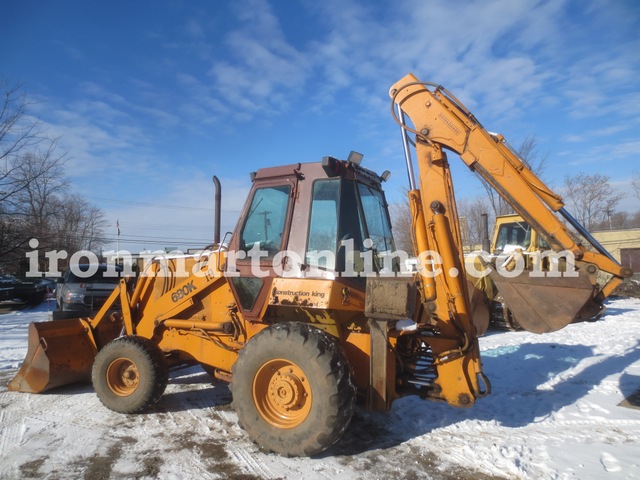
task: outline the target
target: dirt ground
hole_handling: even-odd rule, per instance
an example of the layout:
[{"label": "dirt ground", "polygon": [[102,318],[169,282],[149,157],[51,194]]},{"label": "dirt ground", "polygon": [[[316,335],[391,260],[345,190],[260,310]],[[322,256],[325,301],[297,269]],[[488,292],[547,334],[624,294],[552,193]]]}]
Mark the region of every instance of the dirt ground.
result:
[{"label": "dirt ground", "polygon": [[635,274],[633,278],[627,279],[619,286],[615,289],[612,295],[614,296],[640,298],[640,274]]}]

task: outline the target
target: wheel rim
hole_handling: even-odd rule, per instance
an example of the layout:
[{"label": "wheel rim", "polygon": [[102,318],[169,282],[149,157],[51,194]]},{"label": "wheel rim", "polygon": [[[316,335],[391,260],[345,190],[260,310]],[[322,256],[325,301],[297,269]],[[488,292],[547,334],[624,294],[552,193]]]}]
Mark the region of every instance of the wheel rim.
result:
[{"label": "wheel rim", "polygon": [[132,394],[137,388],[139,384],[140,378],[139,372],[137,366],[130,359],[124,358],[118,358],[110,363],[106,373],[107,385],[112,392],[119,396],[127,396]]},{"label": "wheel rim", "polygon": [[310,385],[303,370],[294,363],[283,359],[274,359],[264,364],[258,371],[254,379],[253,388],[254,402],[262,418],[270,424],[278,428],[293,428],[303,423],[310,412],[312,401],[312,394]]}]

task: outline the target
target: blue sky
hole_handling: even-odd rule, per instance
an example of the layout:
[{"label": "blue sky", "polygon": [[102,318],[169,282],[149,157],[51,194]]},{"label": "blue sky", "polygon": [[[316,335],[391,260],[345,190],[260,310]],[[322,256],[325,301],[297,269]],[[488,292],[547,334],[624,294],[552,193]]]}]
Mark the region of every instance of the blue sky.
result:
[{"label": "blue sky", "polygon": [[[399,201],[406,177],[399,131],[390,114],[388,87],[411,71],[421,79],[442,84],[464,102],[488,130],[501,133],[517,148],[526,136],[536,135],[539,153],[549,155],[543,179],[558,191],[565,175],[579,172],[608,174],[617,189],[628,189],[632,170],[640,170],[640,3],[635,0],[517,0],[398,0],[386,2],[358,0],[292,1],[243,0],[231,1],[99,2],[63,1],[4,2],[0,38],[0,74],[12,83],[21,82],[29,95],[38,101],[33,110],[68,154],[66,170],[74,188],[106,212],[110,237],[115,238],[115,222],[120,219],[121,247],[133,250],[199,246],[211,240],[214,192],[210,176],[217,175],[223,183],[223,230],[232,230],[249,187],[249,172],[264,166],[313,161],[330,154],[345,159],[351,149],[364,153],[368,168],[393,171],[385,190],[390,201]],[[481,186],[452,158],[458,198],[482,194]],[[640,207],[629,194],[619,207],[633,211]]]}]

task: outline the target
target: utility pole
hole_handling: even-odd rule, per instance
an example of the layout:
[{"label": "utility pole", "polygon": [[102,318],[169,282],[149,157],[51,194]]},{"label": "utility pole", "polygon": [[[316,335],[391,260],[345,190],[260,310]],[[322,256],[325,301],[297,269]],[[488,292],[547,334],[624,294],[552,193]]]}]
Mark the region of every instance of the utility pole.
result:
[{"label": "utility pole", "polygon": [[264,241],[266,242],[268,238],[268,228],[270,225],[270,220],[268,219],[268,215],[271,214],[271,211],[264,211],[262,212],[258,212],[258,215],[262,215],[264,218]]}]

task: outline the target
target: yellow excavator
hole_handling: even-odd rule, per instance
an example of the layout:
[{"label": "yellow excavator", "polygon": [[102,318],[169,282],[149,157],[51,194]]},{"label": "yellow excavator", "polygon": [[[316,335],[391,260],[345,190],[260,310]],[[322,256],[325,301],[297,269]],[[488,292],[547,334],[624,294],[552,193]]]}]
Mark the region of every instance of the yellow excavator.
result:
[{"label": "yellow excavator", "polygon": [[[548,277],[565,275],[573,269],[567,269],[567,260],[573,260],[565,255],[559,255],[551,249],[545,239],[518,214],[507,214],[496,216],[492,242],[488,243],[488,226],[486,235],[488,244],[485,251],[480,254],[483,260],[492,262],[492,268],[501,269],[509,274],[517,265],[529,274]],[[484,334],[490,325],[506,330],[523,330],[491,276],[477,278],[469,275],[470,291],[474,322],[478,335]],[[574,322],[598,319],[606,310],[601,303],[593,303],[588,307],[575,312]],[[467,271],[475,271],[478,263],[482,264],[477,251],[465,255]]]},{"label": "yellow excavator", "polygon": [[[219,240],[219,215],[213,246],[200,254],[163,257],[154,260],[135,280],[124,278],[95,317],[30,324],[28,355],[8,389],[35,393],[90,378],[101,403],[116,412],[133,413],[149,409],[162,397],[172,366],[198,363],[218,378],[229,382],[239,422],[251,439],[266,450],[295,456],[316,455],[337,441],[348,426],[358,399],[369,409],[387,410],[395,399],[412,394],[466,408],[490,392],[490,383],[483,373],[477,336],[471,313],[458,216],[445,148],[457,153],[465,164],[489,181],[546,240],[553,250],[574,258],[567,276],[548,278],[523,274],[500,277],[489,263],[482,267],[492,275],[524,329],[541,333],[559,329],[568,324],[578,311],[597,308],[630,271],[620,266],[596,241],[591,249],[576,243],[565,225],[554,214],[559,211],[576,229],[585,230],[564,210],[562,200],[535,177],[500,136],[488,133],[467,109],[444,88],[407,76],[391,87],[392,112],[401,129],[407,162],[415,249],[419,252],[418,273],[407,276],[398,271],[386,200],[381,186],[389,173],[378,174],[360,165],[361,155],[353,154],[346,161],[327,156],[320,162],[265,168],[251,174],[252,187],[236,228],[228,242]],[[597,285],[598,271],[609,274],[605,284]],[[412,145],[415,149],[418,174],[413,173]]]},{"label": "yellow excavator", "polygon": [[[494,258],[493,262],[507,266],[512,265],[519,261],[526,270],[543,272],[547,275],[551,272],[566,272],[566,259],[556,255],[543,238],[518,214],[497,215],[495,222],[492,241],[488,250]],[[488,306],[490,323],[499,328],[510,330],[518,330],[522,329],[498,290],[490,280],[486,278],[474,285],[480,285],[485,295],[484,300]],[[600,305],[601,311],[592,310],[585,312],[578,312],[574,321],[584,320],[587,318],[581,318],[581,314],[586,313],[592,316],[588,318],[594,318],[604,313],[604,307]]]}]

